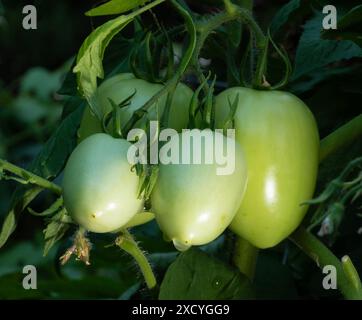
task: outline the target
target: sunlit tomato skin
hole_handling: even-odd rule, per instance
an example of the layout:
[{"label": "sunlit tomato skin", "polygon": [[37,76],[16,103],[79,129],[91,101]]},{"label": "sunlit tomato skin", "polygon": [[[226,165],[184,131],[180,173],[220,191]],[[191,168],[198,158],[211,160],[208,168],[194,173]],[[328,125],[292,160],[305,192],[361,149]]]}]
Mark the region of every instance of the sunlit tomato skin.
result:
[{"label": "sunlit tomato skin", "polygon": [[246,88],[237,87],[225,90],[216,99],[216,117],[220,125],[229,111],[228,98],[232,103],[239,93],[239,101],[235,116],[236,139],[240,144],[245,152],[248,171],[248,183],[244,197],[238,212],[230,226],[231,230],[259,248],[266,248],[274,246],[290,235],[301,222],[307,210],[307,206],[301,204],[312,197],[316,182],[318,165],[319,143],[318,129],[313,115],[302,101],[290,93],[278,91],[258,91]]},{"label": "sunlit tomato skin", "polygon": [[128,149],[131,144],[127,141],[122,139],[116,139],[108,135],[101,133],[90,136],[79,144],[72,153],[67,163],[64,171],[63,186],[63,194],[65,207],[73,219],[81,226],[90,231],[100,233],[110,232],[119,228],[126,224],[133,216],[142,210],[143,206],[143,201],[137,198],[137,191],[139,179],[135,171],[131,169],[131,165],[127,159],[127,153]]},{"label": "sunlit tomato skin", "polygon": [[[244,155],[239,145],[235,142],[235,149],[236,167],[232,174],[226,175],[218,175],[216,170],[219,165],[215,163],[207,164],[160,164],[158,179],[151,195],[152,210],[155,214],[157,222],[167,238],[173,241],[176,248],[181,251],[188,249],[191,245],[202,245],[212,241],[222,234],[232,220],[240,204],[245,188],[247,173],[244,160]],[[225,144],[228,138],[219,133],[204,129],[203,133],[214,137],[219,135]],[[202,149],[202,157],[206,154],[212,152],[209,148]],[[161,148],[160,153],[160,160],[164,157],[165,153]],[[178,134],[180,140],[184,138],[184,133]],[[192,155],[192,142],[188,151]]]},{"label": "sunlit tomato skin", "polygon": [[[111,99],[114,103],[119,104],[130,96],[135,93],[130,101],[130,105],[121,109],[120,114],[122,125],[126,124],[134,112],[140,108],[154,95],[163,88],[162,84],[151,83],[141,79],[136,78],[132,73],[124,73],[112,77],[104,81],[97,90],[96,95],[96,99],[103,115],[113,108],[109,99]],[[173,128],[179,131],[187,126],[189,117],[188,115],[189,105],[193,95],[193,91],[180,82],[175,91],[170,111],[168,127]],[[95,116],[91,114],[89,106],[84,111],[83,118],[78,132],[80,141],[84,139],[91,134],[103,131],[100,121]],[[157,103],[148,110],[147,119],[152,120],[161,119],[163,112],[165,108],[167,95],[164,95]],[[141,121],[139,121],[135,124],[135,128],[140,127]]]}]

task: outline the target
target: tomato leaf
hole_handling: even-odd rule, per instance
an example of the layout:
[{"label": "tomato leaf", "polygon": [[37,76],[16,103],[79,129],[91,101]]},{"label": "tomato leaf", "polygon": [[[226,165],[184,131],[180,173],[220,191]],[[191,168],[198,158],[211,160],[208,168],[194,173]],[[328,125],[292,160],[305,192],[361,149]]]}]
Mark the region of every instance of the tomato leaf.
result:
[{"label": "tomato leaf", "polygon": [[171,264],[160,287],[159,299],[173,299],[177,300],[182,299],[198,299],[202,300],[225,299],[247,299],[253,297],[253,291],[248,279],[237,270],[230,267],[222,262],[211,257],[199,249],[193,248],[179,255],[175,262]]},{"label": "tomato leaf", "polygon": [[83,111],[86,106],[86,101],[85,101],[78,96],[71,96],[65,101],[63,105],[63,109],[61,117],[62,121],[63,120],[69,116],[72,113],[79,108]]},{"label": "tomato leaf", "polygon": [[0,249],[4,245],[9,237],[14,231],[16,227],[17,221],[20,214],[26,207],[42,190],[41,188],[37,187],[24,191],[25,187],[20,187],[15,193],[13,197],[12,206],[3,223],[2,228],[0,234]]},{"label": "tomato leaf", "polygon": [[[43,149],[34,160],[29,167],[28,170],[35,174],[47,179],[51,179],[57,176],[63,168],[68,157],[74,148],[76,141],[76,135],[77,131],[83,111],[83,107],[76,110],[63,120],[59,127],[45,145]],[[18,218],[23,211],[29,204],[43,189],[37,187],[29,189],[20,185],[12,196],[11,208],[3,223],[0,235],[0,248],[4,245],[9,237],[14,231],[16,227]]]},{"label": "tomato leaf", "polygon": [[67,214],[66,210],[62,209],[54,216],[50,219],[48,224],[44,232],[45,243],[43,255],[46,256],[53,245],[63,237],[68,229],[69,229],[69,224],[71,221],[70,217]]},{"label": "tomato leaf", "polygon": [[74,59],[69,70],[68,71],[65,76],[61,86],[57,93],[61,95],[65,95],[76,96],[78,92],[77,91],[77,82],[75,74],[71,71],[74,67],[76,62],[75,59]]},{"label": "tomato leaf", "polygon": [[77,82],[81,93],[88,101],[93,112],[101,119],[101,116],[98,110],[94,95],[97,87],[97,78],[104,78],[104,72],[102,62],[105,50],[114,36],[118,33],[134,19],[138,15],[165,1],[166,0],[156,0],[151,3],[127,15],[123,15],[107,22],[95,29],[84,41],[78,53],[75,67],[73,68],[73,72],[77,74]]},{"label": "tomato leaf", "polygon": [[323,14],[316,14],[313,18],[306,23],[304,27],[304,31],[300,39],[297,50],[294,73],[292,79],[294,80],[302,76],[306,75],[331,63],[343,60],[347,60],[356,57],[362,57],[362,48],[351,41],[347,40],[339,41],[322,39],[320,31],[322,27]]},{"label": "tomato leaf", "polygon": [[61,123],[55,132],[46,143],[43,149],[33,161],[28,170],[47,179],[53,179],[58,175],[63,168],[68,157],[73,150],[76,144],[76,140],[77,132],[83,112],[83,108],[78,108],[65,118]]},{"label": "tomato leaf", "polygon": [[362,4],[353,8],[348,12],[340,19],[339,19],[337,24],[338,28],[339,29],[343,29],[352,27],[360,27],[360,23],[362,22]]},{"label": "tomato leaf", "polygon": [[[119,34],[113,38],[106,51],[102,61],[105,72],[105,77],[110,77],[117,74],[124,72],[130,72],[129,61],[132,50],[134,43],[134,39],[126,39]],[[71,66],[64,79],[61,87],[57,93],[63,95],[76,96],[78,95],[77,84],[77,79],[76,74],[72,71],[76,63],[76,59],[75,59]]]},{"label": "tomato leaf", "polygon": [[351,74],[354,72],[359,72],[360,66],[350,66],[348,67],[344,67],[334,68],[330,70],[325,70],[325,69],[313,71],[308,74],[308,77],[299,79],[289,85],[289,90],[293,93],[299,95],[312,89],[321,83],[334,77],[341,75],[346,75]]},{"label": "tomato leaf", "polygon": [[59,197],[52,205],[42,212],[37,212],[32,209],[29,206],[28,209],[29,213],[36,216],[49,216],[54,214],[58,211],[59,211],[61,207],[63,204],[63,198],[61,197]]},{"label": "tomato leaf", "polygon": [[322,33],[322,38],[325,39],[345,40],[349,40],[353,41],[361,47],[362,47],[362,36],[360,30],[361,30],[362,16],[362,5],[358,5],[352,9],[339,19],[337,23],[337,29],[324,30]]},{"label": "tomato leaf", "polygon": [[151,0],[111,0],[97,7],[90,10],[85,13],[88,16],[95,16],[110,15],[123,13],[127,11],[131,10],[139,6],[143,6],[146,3],[150,1]]},{"label": "tomato leaf", "polygon": [[289,19],[293,12],[295,12],[301,5],[301,1],[299,0],[291,0],[280,9],[275,15],[271,23],[270,27],[270,31],[272,35],[274,35],[280,30],[283,25],[287,23]]}]

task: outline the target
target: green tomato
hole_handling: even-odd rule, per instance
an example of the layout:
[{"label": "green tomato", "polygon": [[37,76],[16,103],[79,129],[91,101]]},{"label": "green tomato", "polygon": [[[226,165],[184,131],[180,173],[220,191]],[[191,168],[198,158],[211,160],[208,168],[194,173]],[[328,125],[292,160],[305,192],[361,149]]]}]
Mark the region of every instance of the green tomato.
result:
[{"label": "green tomato", "polygon": [[102,125],[101,123],[97,118],[91,111],[89,107],[87,106],[84,110],[79,129],[78,130],[78,144],[90,136],[96,133],[102,133],[103,131]]},{"label": "green tomato", "polygon": [[[130,96],[136,91],[130,102],[130,105],[121,109],[120,116],[122,125],[126,124],[134,112],[140,108],[154,95],[162,89],[163,85],[159,84],[151,83],[141,79],[135,78],[133,74],[128,73],[117,75],[106,80],[97,88],[96,99],[103,115],[113,108],[109,100],[110,98],[114,103],[119,104]],[[181,131],[182,128],[187,128],[188,120],[189,105],[193,95],[193,91],[185,85],[181,83],[176,88],[173,98],[170,111],[168,127]],[[78,134],[80,142],[92,133],[102,132],[102,127],[100,121],[93,115],[89,107],[85,109]],[[154,120],[161,119],[166,103],[167,95],[163,95],[163,97],[153,106],[149,110],[147,116],[149,120]],[[141,127],[141,119],[136,123],[135,127]]]},{"label": "green tomato", "polygon": [[[158,223],[166,238],[172,240],[176,248],[181,251],[188,249],[191,245],[202,245],[212,241],[222,234],[234,217],[239,206],[245,189],[247,175],[244,161],[244,157],[241,147],[235,142],[235,169],[231,175],[217,175],[218,166],[215,162],[208,164],[204,161],[200,164],[160,164],[158,179],[152,192],[151,196],[152,210],[155,214]],[[220,133],[207,129],[202,131],[194,129],[202,134],[213,138],[217,137],[221,139],[225,145],[229,139]],[[202,159],[213,151],[209,145],[204,142],[201,154]],[[167,155],[167,149],[160,148],[160,160]],[[185,149],[192,157],[194,140],[191,140],[190,149]],[[178,134],[178,140],[182,141],[185,137],[185,132]],[[180,159],[183,152],[180,145]],[[176,143],[177,139],[168,143]]]},{"label": "green tomato", "polygon": [[302,101],[290,93],[278,91],[259,91],[238,87],[225,90],[216,99],[216,116],[218,125],[222,124],[229,111],[229,99],[232,103],[239,93],[239,100],[234,120],[237,140],[245,152],[248,171],[248,182],[244,198],[236,216],[230,226],[231,230],[257,247],[266,248],[274,246],[290,235],[300,224],[307,210],[307,206],[301,204],[312,197],[316,182],[318,165],[319,143],[318,129],[313,115]]},{"label": "green tomato", "polygon": [[63,194],[65,207],[73,219],[80,225],[90,231],[100,233],[110,232],[122,227],[138,213],[143,209],[143,201],[137,198],[137,193],[139,178],[135,171],[131,170],[131,165],[128,161],[127,156],[128,149],[131,144],[127,141],[122,139],[115,139],[108,135],[101,133],[90,136],[79,144],[72,153],[67,163],[64,171],[63,186]]}]

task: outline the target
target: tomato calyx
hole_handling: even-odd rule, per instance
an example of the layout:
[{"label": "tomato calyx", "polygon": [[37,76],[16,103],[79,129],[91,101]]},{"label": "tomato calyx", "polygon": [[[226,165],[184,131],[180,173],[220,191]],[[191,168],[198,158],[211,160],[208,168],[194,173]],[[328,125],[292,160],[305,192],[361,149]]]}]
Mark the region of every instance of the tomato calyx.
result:
[{"label": "tomato calyx", "polygon": [[74,240],[72,246],[67,249],[63,255],[59,258],[61,265],[65,265],[68,262],[72,255],[76,255],[77,260],[83,261],[85,265],[90,265],[90,256],[91,244],[89,240],[86,236],[86,231],[81,226],[78,231],[75,234]]}]

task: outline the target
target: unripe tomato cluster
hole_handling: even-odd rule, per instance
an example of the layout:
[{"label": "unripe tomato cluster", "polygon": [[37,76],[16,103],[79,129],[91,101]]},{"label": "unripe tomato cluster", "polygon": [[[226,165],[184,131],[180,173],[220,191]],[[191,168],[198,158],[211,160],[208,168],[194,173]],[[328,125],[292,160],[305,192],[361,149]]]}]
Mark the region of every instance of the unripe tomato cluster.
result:
[{"label": "unripe tomato cluster", "polygon": [[[228,228],[257,247],[266,248],[274,246],[290,235],[302,221],[307,209],[302,203],[312,197],[317,175],[319,144],[318,130],[312,114],[303,102],[290,93],[278,91],[260,91],[239,87],[226,89],[215,98],[216,127],[221,127],[229,113],[229,102],[239,98],[234,120],[235,128],[235,169],[231,175],[216,175],[216,164],[159,164],[158,178],[150,196],[151,208],[161,229],[167,238],[172,240],[177,249],[184,250],[193,245],[202,245],[213,241]],[[103,233],[118,230],[127,224],[135,215],[143,210],[143,200],[138,198],[137,191],[140,178],[127,159],[127,151],[131,143],[123,139],[116,139],[102,132],[100,121],[86,108],[79,131],[79,143],[67,162],[63,182],[65,207],[76,222],[89,231]],[[122,109],[121,118],[122,125],[128,121],[133,113],[162,88],[162,84],[153,84],[136,78],[131,74],[121,74],[103,82],[97,92],[98,103],[104,114],[112,108],[110,98],[116,105],[133,95],[128,106]],[[169,117],[169,126],[177,130],[180,141],[185,137],[181,130],[187,127],[188,113],[193,91],[183,84],[179,84],[174,94]],[[167,101],[163,97],[147,115],[147,120],[161,119]],[[206,128],[202,133],[214,138],[222,134]],[[192,144],[189,150],[182,151],[192,153]],[[221,136],[225,141],[232,138]],[[205,148],[202,153],[211,151]]]}]

